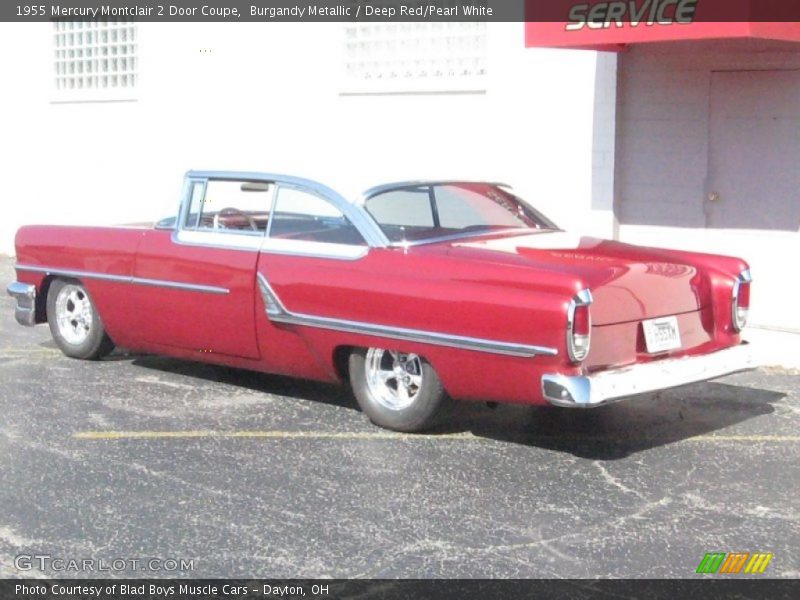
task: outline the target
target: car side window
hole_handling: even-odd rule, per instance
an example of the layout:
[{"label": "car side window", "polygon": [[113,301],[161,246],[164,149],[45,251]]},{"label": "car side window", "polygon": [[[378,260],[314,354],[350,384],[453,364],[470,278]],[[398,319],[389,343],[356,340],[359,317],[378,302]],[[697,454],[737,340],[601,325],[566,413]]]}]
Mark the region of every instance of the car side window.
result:
[{"label": "car side window", "polygon": [[204,182],[196,182],[198,181],[192,183],[190,200],[190,205],[184,224],[184,228],[189,229],[196,229],[199,221],[200,213],[202,207],[203,195],[205,186]]},{"label": "car side window", "polygon": [[[519,209],[508,202],[504,202],[501,196],[487,192],[480,193],[470,189],[468,183],[457,186],[445,185],[435,186],[435,197],[441,228],[459,230],[482,225],[488,221],[511,227],[526,227],[526,222],[523,214],[519,213]],[[486,202],[487,197],[491,198],[492,202]]]},{"label": "car side window", "polygon": [[270,238],[337,244],[365,246],[366,242],[357,229],[341,211],[327,200],[307,191],[287,186],[280,186],[277,193],[269,231]]},{"label": "car side window", "polygon": [[434,220],[429,188],[425,187],[393,190],[372,197],[367,204],[367,210],[379,223],[393,227],[408,227],[413,228],[418,227],[429,228],[434,226]]},{"label": "car side window", "polygon": [[273,183],[263,182],[225,180],[210,180],[204,184],[200,182],[194,183],[191,192],[190,205],[184,223],[184,229],[209,232],[234,233],[263,236],[267,230]]}]

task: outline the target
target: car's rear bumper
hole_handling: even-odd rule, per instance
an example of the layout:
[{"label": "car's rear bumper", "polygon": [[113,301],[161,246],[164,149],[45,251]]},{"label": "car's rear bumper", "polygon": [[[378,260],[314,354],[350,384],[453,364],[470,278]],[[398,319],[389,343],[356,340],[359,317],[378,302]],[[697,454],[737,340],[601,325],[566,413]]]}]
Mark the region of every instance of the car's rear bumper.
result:
[{"label": "car's rear bumper", "polygon": [[751,347],[745,342],[740,345],[708,354],[671,359],[666,359],[598,372],[585,376],[543,375],[542,380],[542,391],[546,400],[554,405],[568,407],[593,407],[635,395],[660,390],[711,379],[739,371],[757,367]]},{"label": "car's rear bumper", "polygon": [[36,288],[34,285],[17,282],[10,283],[7,287],[7,293],[16,299],[15,317],[18,323],[22,325],[29,326],[35,325]]}]

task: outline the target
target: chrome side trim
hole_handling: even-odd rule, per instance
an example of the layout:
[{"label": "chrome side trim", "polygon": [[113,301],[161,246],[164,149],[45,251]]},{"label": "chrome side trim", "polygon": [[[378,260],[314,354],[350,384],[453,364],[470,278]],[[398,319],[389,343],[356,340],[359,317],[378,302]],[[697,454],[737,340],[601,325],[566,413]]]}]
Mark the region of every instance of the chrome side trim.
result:
[{"label": "chrome side trim", "polygon": [[27,326],[35,326],[35,309],[36,289],[35,285],[22,283],[15,281],[7,285],[7,293],[16,299],[15,318],[20,325]]},{"label": "chrome side trim", "polygon": [[259,287],[265,307],[265,311],[269,319],[271,320],[275,317],[287,316],[288,312],[282,304],[264,276],[259,272],[257,276]]},{"label": "chrome side trim", "polygon": [[15,269],[23,271],[32,272],[43,273],[48,275],[53,274],[77,278],[85,278],[100,279],[121,282],[125,282],[129,283],[132,277],[118,275],[76,270],[62,269],[58,268],[16,264]]},{"label": "chrome side trim", "polygon": [[543,396],[547,401],[556,406],[586,408],[597,406],[639,394],[672,388],[691,383],[712,379],[736,372],[751,369],[758,366],[751,348],[746,342],[736,346],[708,354],[670,359],[665,359],[604,371],[582,376],[568,376],[557,374],[547,374],[542,377],[541,383]]},{"label": "chrome side trim", "polygon": [[436,345],[474,351],[518,357],[549,356],[557,356],[557,349],[553,348],[490,340],[375,324],[297,313],[288,310],[283,304],[262,273],[258,273],[257,277],[260,291],[265,304],[267,316],[272,322],[332,330]]},{"label": "chrome side trim", "polygon": [[130,283],[138,285],[148,286],[199,292],[224,295],[230,293],[229,288],[199,284],[192,284],[165,280],[161,280],[145,278],[132,277]]},{"label": "chrome side trim", "polygon": [[249,232],[234,233],[216,232],[208,230],[189,230],[177,228],[172,231],[171,238],[173,243],[182,245],[254,252],[258,252],[264,238],[263,234],[254,235]]},{"label": "chrome side trim", "polygon": [[60,275],[80,279],[94,279],[148,286],[216,294],[226,294],[231,293],[229,289],[221,287],[164,280],[109,274],[87,271],[73,270],[17,264],[15,268],[22,271],[42,273],[49,275]]},{"label": "chrome side trim", "polygon": [[260,249],[262,253],[275,254],[313,258],[321,258],[351,261],[361,259],[369,253],[369,246],[361,245],[341,244],[266,237]]}]

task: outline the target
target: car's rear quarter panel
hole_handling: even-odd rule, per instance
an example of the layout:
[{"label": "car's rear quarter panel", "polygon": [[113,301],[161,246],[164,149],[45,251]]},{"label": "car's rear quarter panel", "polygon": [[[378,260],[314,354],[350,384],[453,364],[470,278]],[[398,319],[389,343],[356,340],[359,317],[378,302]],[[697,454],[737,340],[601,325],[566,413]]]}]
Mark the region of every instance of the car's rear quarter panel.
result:
[{"label": "car's rear quarter panel", "polygon": [[376,346],[421,354],[432,363],[450,394],[461,399],[531,403],[539,400],[539,375],[555,369],[571,371],[576,369],[564,365],[566,308],[572,295],[571,282],[537,282],[531,270],[520,267],[482,264],[465,265],[463,261],[420,249],[406,253],[401,249],[373,249],[367,256],[353,262],[262,254],[259,267],[282,302],[292,312],[469,337],[554,348],[559,356],[515,357],[418,342],[400,341],[393,338],[270,323],[261,338],[267,346],[272,343],[283,349],[277,356],[266,346],[261,349],[272,370],[288,372],[299,367],[296,337],[304,339],[309,354],[335,372],[334,358],[342,348]]}]

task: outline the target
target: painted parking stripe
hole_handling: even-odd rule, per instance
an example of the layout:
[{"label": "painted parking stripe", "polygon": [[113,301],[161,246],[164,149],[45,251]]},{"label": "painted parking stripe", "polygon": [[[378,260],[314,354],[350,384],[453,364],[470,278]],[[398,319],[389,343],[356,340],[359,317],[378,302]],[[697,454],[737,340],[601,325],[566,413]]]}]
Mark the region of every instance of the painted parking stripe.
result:
[{"label": "painted parking stripe", "polygon": [[335,432],[313,431],[283,431],[277,430],[255,431],[224,431],[197,430],[193,431],[91,431],[74,433],[73,437],[77,439],[90,440],[143,439],[180,438],[269,438],[292,439],[350,439],[354,440],[409,439],[419,438],[424,439],[470,439],[476,437],[471,434],[467,433],[433,435],[407,434],[392,432]]},{"label": "painted parking stripe", "polygon": [[[86,431],[74,433],[73,438],[81,440],[167,439],[196,438],[247,438],[292,439],[371,440],[395,440],[399,439],[484,441],[488,438],[467,432],[443,434],[408,434],[386,431],[364,432],[289,431],[276,430],[249,431],[180,430],[176,431]],[[737,442],[742,443],[764,442],[769,443],[800,443],[800,435],[700,435],[676,441],[707,443]],[[659,437],[625,438],[616,438],[608,436],[585,436],[527,435],[523,433],[509,438],[517,438],[527,441],[583,441],[588,442],[633,443],[643,441],[670,441]]]}]

